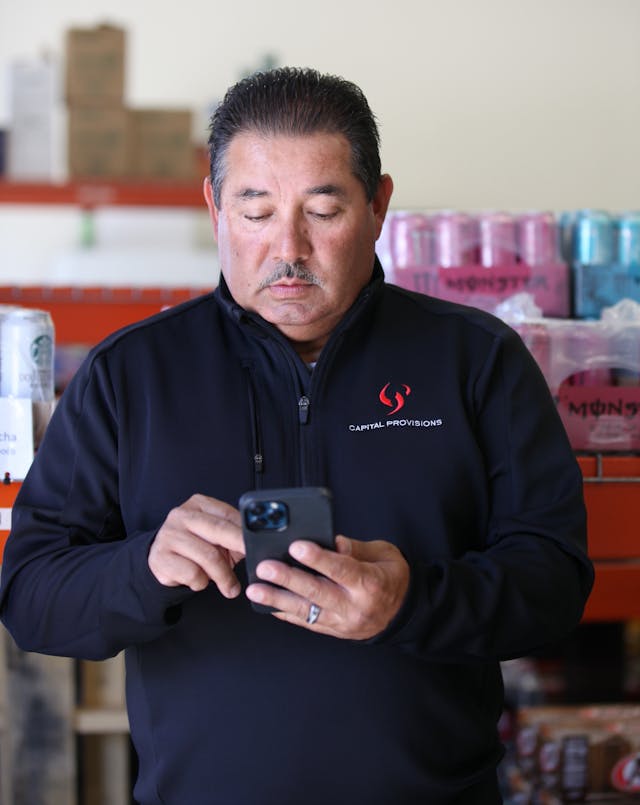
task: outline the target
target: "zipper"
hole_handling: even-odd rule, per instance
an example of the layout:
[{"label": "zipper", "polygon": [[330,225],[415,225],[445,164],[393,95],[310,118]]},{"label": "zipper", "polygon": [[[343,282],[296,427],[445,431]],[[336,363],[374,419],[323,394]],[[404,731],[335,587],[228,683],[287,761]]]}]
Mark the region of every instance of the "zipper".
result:
[{"label": "zipper", "polygon": [[298,403],[298,408],[299,420],[300,424],[306,425],[308,421],[309,417],[310,407],[310,400],[308,396],[304,395],[299,398]]},{"label": "zipper", "polygon": [[[319,466],[314,467],[310,466],[310,456],[314,457],[309,431],[312,394],[306,391],[316,389],[345,336],[344,327],[340,327],[338,332],[333,334],[325,346],[322,354],[310,377],[306,373],[306,367],[289,342],[282,334],[261,322],[258,318],[248,315],[246,321],[270,338],[271,342],[276,344],[288,368],[295,389],[298,418],[298,471],[300,485],[310,483],[309,478],[323,477],[323,468]],[[253,462],[257,489],[262,486],[262,474],[264,470],[264,460],[255,390],[249,377],[250,404],[254,426],[254,451]],[[346,319],[345,323],[352,321],[366,302],[370,294],[366,293],[359,300],[355,308]],[[309,379],[303,381],[302,376]]]},{"label": "zipper", "polygon": [[252,379],[250,367],[246,364],[244,367],[246,373],[252,437],[252,451],[253,455],[252,459],[254,480],[254,485],[256,489],[262,488],[262,477],[264,470],[264,461],[263,446],[259,412],[257,402],[254,385]]},{"label": "zipper", "polygon": [[[307,368],[288,342],[283,339],[275,339],[288,368],[295,392],[298,417],[298,473],[301,485],[306,485],[308,476],[308,466],[306,440],[300,428],[308,425],[310,416],[311,401],[306,391],[309,386]],[[304,376],[307,382],[302,381]]]}]

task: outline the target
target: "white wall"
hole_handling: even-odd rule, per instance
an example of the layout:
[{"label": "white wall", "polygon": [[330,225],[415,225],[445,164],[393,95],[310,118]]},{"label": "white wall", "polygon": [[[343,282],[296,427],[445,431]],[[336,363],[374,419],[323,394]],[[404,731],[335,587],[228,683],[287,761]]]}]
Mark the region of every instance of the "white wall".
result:
[{"label": "white wall", "polygon": [[[398,0],[376,3],[359,0],[330,0],[309,4],[294,0],[227,2],[188,0],[168,4],[142,0],[19,0],[0,0],[0,61],[33,56],[45,49],[62,54],[64,29],[72,25],[91,25],[108,19],[129,30],[127,100],[134,105],[185,105],[201,111],[245,70],[258,65],[265,52],[275,53],[280,63],[310,65],[350,77],[363,87],[381,123],[384,167],[396,178],[395,207],[529,208],[546,207],[557,209],[596,206],[617,209],[640,206],[640,2],[636,0]],[[0,93],[0,115],[5,99]]]},{"label": "white wall", "polygon": [[[393,175],[396,187],[393,208],[527,209],[540,208],[556,210],[597,207],[616,211],[640,206],[640,0],[396,0],[379,4],[362,0],[330,0],[306,5],[298,0],[226,2],[191,0],[163,4],[146,0],[19,0],[0,0],[0,70],[13,59],[32,58],[45,50],[63,57],[64,29],[107,21],[125,26],[129,34],[126,101],[131,105],[189,106],[198,113],[196,132],[205,137],[205,110],[240,76],[260,65],[266,53],[275,55],[279,64],[308,65],[349,77],[363,87],[380,122],[384,169]],[[43,282],[69,271],[68,251],[78,245],[77,213],[52,209],[27,212],[27,208],[0,209],[0,282]],[[140,234],[138,248],[149,247],[154,237],[147,225],[139,230],[136,215],[126,215],[131,231]],[[7,121],[5,86],[0,80],[0,124]],[[207,277],[201,253],[195,255],[194,276]],[[24,231],[37,235],[41,245],[35,250]],[[105,281],[106,263],[96,281]],[[192,257],[193,244],[183,247]]]}]

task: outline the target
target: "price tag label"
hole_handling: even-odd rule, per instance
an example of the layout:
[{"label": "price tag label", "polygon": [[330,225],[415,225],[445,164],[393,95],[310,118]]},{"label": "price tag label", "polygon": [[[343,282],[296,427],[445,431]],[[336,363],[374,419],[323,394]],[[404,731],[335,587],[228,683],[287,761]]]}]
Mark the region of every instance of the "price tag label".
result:
[{"label": "price tag label", "polygon": [[11,528],[11,516],[12,508],[0,508],[0,531],[9,531]]},{"label": "price tag label", "polygon": [[13,480],[23,480],[33,460],[34,448],[32,401],[27,398],[20,398],[0,397],[0,481],[7,471]]}]

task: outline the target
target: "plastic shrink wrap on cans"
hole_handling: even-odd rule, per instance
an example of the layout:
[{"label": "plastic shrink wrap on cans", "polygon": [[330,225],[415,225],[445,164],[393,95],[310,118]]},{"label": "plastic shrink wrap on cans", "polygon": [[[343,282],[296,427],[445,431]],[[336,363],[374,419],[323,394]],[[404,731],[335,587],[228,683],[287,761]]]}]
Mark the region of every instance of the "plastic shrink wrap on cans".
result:
[{"label": "plastic shrink wrap on cans", "polygon": [[624,452],[640,450],[640,303],[625,299],[603,310],[600,320],[547,319],[538,315],[539,311],[526,294],[498,307],[494,311],[518,332],[538,363],[555,398],[572,446],[577,450]]},{"label": "plastic shrink wrap on cans", "polygon": [[[0,307],[0,400],[3,420],[0,424],[0,439],[3,445],[0,449],[0,459],[5,463],[0,469],[4,478],[8,472],[13,479],[24,477],[25,455],[30,453],[31,460],[41,441],[55,404],[54,385],[54,328],[50,314],[46,311],[7,305]],[[25,411],[31,423],[30,432],[25,436],[24,427]]]}]

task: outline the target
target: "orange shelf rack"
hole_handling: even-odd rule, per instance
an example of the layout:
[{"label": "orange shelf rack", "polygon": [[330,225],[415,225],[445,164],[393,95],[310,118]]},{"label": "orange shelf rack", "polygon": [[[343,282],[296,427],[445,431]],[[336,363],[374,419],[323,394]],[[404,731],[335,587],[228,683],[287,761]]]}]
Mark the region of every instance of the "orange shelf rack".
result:
[{"label": "orange shelf rack", "polygon": [[595,565],[595,583],[583,617],[588,621],[620,621],[640,618],[640,455],[613,455],[577,456],[583,475],[588,524],[589,554]]},{"label": "orange shelf rack", "polygon": [[96,179],[94,180],[70,181],[61,183],[12,181],[4,180],[0,181],[0,204],[15,204],[72,205],[87,209],[105,206],[182,207],[205,209],[205,205],[201,182],[163,182],[115,181]]},{"label": "orange shelf rack", "polygon": [[11,520],[11,510],[14,504],[16,497],[21,485],[19,482],[13,482],[9,484],[4,484],[0,483],[0,563],[6,541],[9,535]]},{"label": "orange shelf rack", "polygon": [[159,312],[163,309],[210,291],[212,287],[156,288],[149,287],[131,288],[88,287],[68,286],[0,286],[0,304],[10,304],[46,310],[51,314],[55,329],[56,344],[61,344],[93,346],[119,328],[135,322]]}]

